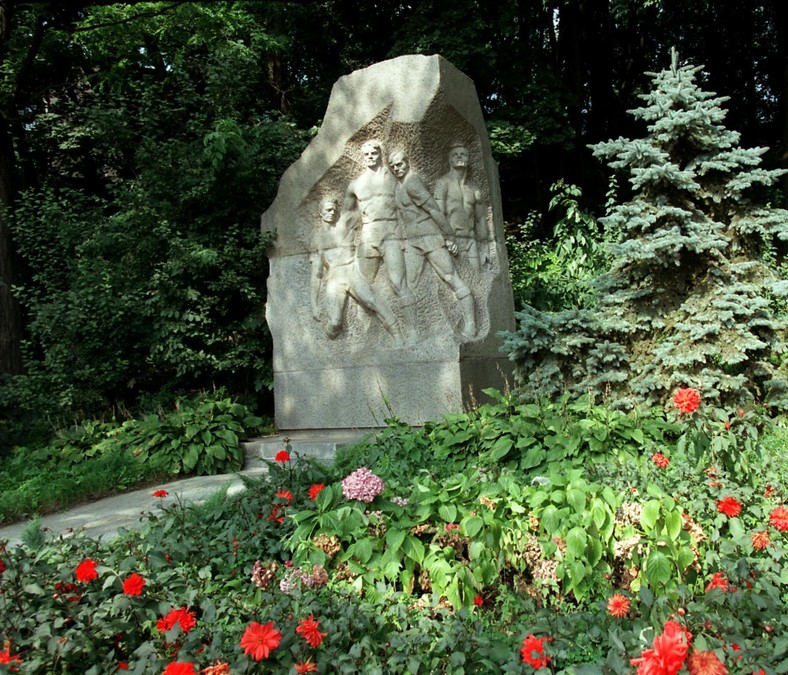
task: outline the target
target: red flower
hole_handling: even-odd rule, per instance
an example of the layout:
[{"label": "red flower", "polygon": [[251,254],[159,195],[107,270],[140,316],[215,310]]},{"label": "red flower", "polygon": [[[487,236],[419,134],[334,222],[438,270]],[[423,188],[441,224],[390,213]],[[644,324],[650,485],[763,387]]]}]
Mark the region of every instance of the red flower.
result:
[{"label": "red flower", "polygon": [[143,587],[147,582],[135,572],[123,581],[123,592],[125,595],[132,596],[140,595]]},{"label": "red flower", "polygon": [[282,636],[274,627],[273,620],[265,625],[255,622],[250,623],[240,641],[240,645],[244,650],[245,654],[251,656],[254,660],[259,661],[267,658],[271,652],[279,646]]},{"label": "red flower", "polygon": [[523,641],[523,646],[520,650],[523,663],[527,663],[536,669],[546,666],[549,661],[549,657],[544,654],[544,644],[548,638],[536,638],[533,634],[529,634]]},{"label": "red flower", "polygon": [[98,574],[96,570],[96,561],[90,559],[86,559],[77,566],[75,572],[75,577],[77,581],[87,583],[97,578]]},{"label": "red flower", "polygon": [[288,504],[292,502],[293,498],[292,493],[288,490],[280,490],[274,494],[276,495],[274,496],[287,500]]},{"label": "red flower", "polygon": [[327,633],[321,633],[319,630],[319,621],[315,621],[313,615],[311,615],[307,618],[301,620],[295,632],[301,635],[311,647],[315,648],[320,646]]},{"label": "red flower", "polygon": [[447,532],[460,529],[459,525],[455,523],[448,523],[445,525],[445,529]]},{"label": "red flower", "polygon": [[769,517],[770,523],[777,529],[782,532],[788,531],[788,510],[783,506],[779,506],[773,509]]},{"label": "red flower", "polygon": [[121,662],[116,666],[116,671],[125,670],[129,670],[129,664],[126,662]]},{"label": "red flower", "polygon": [[726,516],[733,517],[738,516],[741,511],[741,503],[732,496],[726,496],[725,498],[717,501],[717,511],[726,515]]},{"label": "red flower", "polygon": [[752,545],[755,550],[761,550],[767,547],[770,543],[770,539],[768,531],[765,530],[752,533]]},{"label": "red flower", "polygon": [[715,572],[712,579],[709,583],[705,589],[706,592],[716,588],[724,591],[728,591],[729,589],[728,581],[725,575],[721,572]]},{"label": "red flower", "polygon": [[196,675],[196,672],[192,663],[188,662],[173,662],[168,664],[162,675]]},{"label": "red flower", "polygon": [[309,496],[312,501],[315,501],[319,493],[325,488],[325,484],[321,483],[316,483],[318,484],[314,484],[309,488],[308,493]]},{"label": "red flower", "polygon": [[637,675],[676,675],[681,668],[686,658],[689,649],[688,640],[688,635],[681,625],[669,620],[665,625],[664,632],[654,638],[653,649],[644,650],[640,658],[630,660],[630,664],[638,666]]},{"label": "red flower", "polygon": [[152,493],[153,498],[154,497],[161,498],[166,497],[169,495],[168,491],[163,489],[158,489]]},{"label": "red flower", "polygon": [[[0,664],[4,664],[21,663],[21,659],[18,655],[12,657],[10,653],[10,643],[6,643],[6,646],[4,650],[0,651]],[[18,669],[9,667],[9,670],[14,672]]]},{"label": "red flower", "polygon": [[[281,524],[284,522],[284,515],[279,515],[280,505],[274,504],[271,512],[266,518],[267,521],[274,522]],[[281,506],[283,513],[285,507]]]},{"label": "red flower", "polygon": [[484,602],[483,596],[478,594],[474,597],[474,598],[473,602],[475,606],[482,606]]},{"label": "red flower", "polygon": [[209,666],[200,671],[204,675],[230,675],[230,670],[229,665],[225,662],[218,662],[213,666]]},{"label": "red flower", "polygon": [[683,388],[676,391],[673,398],[674,404],[680,413],[691,413],[697,410],[701,401],[700,393],[695,388]]},{"label": "red flower", "polygon": [[277,452],[275,456],[275,461],[284,463],[290,461],[290,456],[289,452],[285,450],[280,450],[282,451]]},{"label": "red flower", "polygon": [[630,610],[630,599],[619,593],[617,593],[609,598],[607,605],[607,610],[609,615],[615,618],[623,618],[627,616]]},{"label": "red flower", "polygon": [[669,459],[661,453],[655,453],[651,456],[651,460],[660,468],[666,468],[670,463]]},{"label": "red flower", "polygon": [[297,674],[299,675],[312,672],[318,672],[318,668],[315,664],[308,660],[306,662],[295,664],[295,669]]},{"label": "red flower", "polygon": [[182,632],[187,633],[196,626],[196,617],[194,612],[189,611],[186,607],[176,608],[172,609],[166,616],[161,618],[157,623],[157,628],[160,632],[165,633],[173,628],[176,623],[180,625]]},{"label": "red flower", "polygon": [[727,675],[728,671],[725,665],[720,661],[715,652],[710,651],[693,651],[689,658],[687,665],[690,675]]}]

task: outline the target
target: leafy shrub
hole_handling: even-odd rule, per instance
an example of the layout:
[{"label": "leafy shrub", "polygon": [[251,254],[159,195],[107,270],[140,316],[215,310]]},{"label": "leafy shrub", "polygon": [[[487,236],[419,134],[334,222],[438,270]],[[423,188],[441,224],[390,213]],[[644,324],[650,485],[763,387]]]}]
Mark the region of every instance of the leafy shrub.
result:
[{"label": "leafy shrub", "polygon": [[[718,463],[700,468],[712,455],[698,457],[680,438],[697,430],[704,403],[697,411],[665,420],[654,411],[615,424],[641,431],[592,450],[586,438],[578,456],[557,456],[535,472],[520,468],[517,453],[500,463],[480,462],[479,439],[469,439],[468,453],[427,440],[436,428],[475,429],[477,415],[458,416],[418,433],[393,421],[382,437],[386,451],[415,447],[411,466],[407,455],[388,460],[370,439],[331,466],[281,459],[260,479],[246,479],[247,491],[233,498],[220,494],[196,510],[165,500],[141,533],[125,533],[114,542],[59,540],[1,552],[0,634],[31,674],[73,670],[100,675],[126,662],[134,672],[160,672],[175,659],[203,668],[225,662],[233,673],[255,673],[261,666],[242,651],[240,640],[250,622],[269,623],[280,635],[264,663],[267,672],[286,673],[309,659],[322,672],[370,673],[469,672],[524,672],[520,650],[528,636],[542,646],[554,672],[630,674],[630,660],[649,648],[670,617],[692,633],[692,650],[713,650],[731,672],[779,672],[786,659],[786,523],[774,514],[785,498],[778,461],[784,429],[764,420],[764,451],[752,454],[753,477],[744,483]],[[601,412],[568,399],[562,429],[589,418],[591,436],[600,431]],[[364,472],[372,490],[343,489],[343,478],[360,466],[369,466],[384,482],[383,489]],[[534,423],[532,411],[502,400],[511,427]],[[193,613],[193,623],[162,630],[157,627],[174,610]],[[318,622],[319,646],[310,646],[297,630],[308,617]],[[97,580],[75,582],[75,568],[86,559],[94,560]],[[146,582],[138,596],[125,594],[122,586],[133,572]],[[543,415],[549,427],[557,413],[554,404],[545,404]],[[621,611],[611,614],[607,603],[616,592]],[[546,431],[536,443],[550,442]]]},{"label": "leafy shrub", "polygon": [[264,419],[252,415],[246,406],[233,401],[221,391],[214,394],[203,394],[194,400],[185,399],[178,402],[174,412],[147,415],[141,419],[130,419],[108,435],[102,446],[113,446],[130,453],[143,461],[153,460],[164,465],[171,474],[206,474],[225,473],[239,470],[243,464],[243,453],[238,441],[249,433],[258,430]]}]

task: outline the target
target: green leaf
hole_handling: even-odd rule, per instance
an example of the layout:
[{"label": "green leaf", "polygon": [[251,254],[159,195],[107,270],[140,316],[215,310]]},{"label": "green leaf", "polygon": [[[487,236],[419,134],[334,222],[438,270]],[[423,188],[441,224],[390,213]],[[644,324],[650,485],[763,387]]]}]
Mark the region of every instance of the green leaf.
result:
[{"label": "green leaf", "polygon": [[513,447],[514,443],[513,439],[509,436],[501,436],[496,440],[491,449],[490,453],[492,461],[498,461],[507,456]]},{"label": "green leaf", "polygon": [[355,555],[361,563],[367,563],[372,556],[372,543],[371,539],[367,537],[357,541],[355,545]]},{"label": "green leaf", "polygon": [[671,540],[676,541],[681,533],[683,525],[681,516],[677,510],[672,510],[667,513],[665,520],[667,532]]},{"label": "green leaf", "polygon": [[439,516],[447,523],[452,523],[456,520],[457,516],[457,508],[452,504],[440,504],[438,511]]},{"label": "green leaf", "polygon": [[403,542],[402,547],[405,554],[408,557],[418,564],[422,564],[424,559],[425,551],[424,544],[415,535],[407,535]]},{"label": "green leaf", "polygon": [[462,520],[461,525],[465,535],[472,538],[477,536],[483,527],[483,519],[479,516],[470,516]]},{"label": "green leaf", "polygon": [[585,550],[587,539],[587,535],[584,529],[580,527],[574,527],[566,534],[567,553],[571,556],[577,558],[583,558],[585,555]]},{"label": "green leaf", "polygon": [[548,505],[542,512],[540,518],[540,523],[547,535],[551,536],[560,528],[560,517],[558,508],[553,505]]},{"label": "green leaf", "polygon": [[655,526],[661,509],[661,501],[654,499],[646,503],[642,510],[640,521],[643,528],[646,531],[652,530]]},{"label": "green leaf", "polygon": [[659,583],[666,584],[671,580],[672,565],[666,555],[660,551],[656,550],[649,555],[647,560],[645,573],[646,577],[649,581],[651,586],[657,586]]},{"label": "green leaf", "polygon": [[407,535],[406,531],[393,528],[387,530],[386,535],[386,546],[393,550],[400,550],[404,540]]}]

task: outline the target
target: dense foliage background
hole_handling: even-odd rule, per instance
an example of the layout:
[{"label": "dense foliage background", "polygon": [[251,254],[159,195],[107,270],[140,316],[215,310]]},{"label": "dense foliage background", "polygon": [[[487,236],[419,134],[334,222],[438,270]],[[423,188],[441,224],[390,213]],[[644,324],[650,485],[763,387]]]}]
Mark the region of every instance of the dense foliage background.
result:
[{"label": "dense foliage background", "polygon": [[[516,286],[524,302],[535,287],[524,276],[536,266],[554,292],[554,304],[584,299],[576,278],[559,279],[576,259],[577,240],[595,266],[603,263],[594,216],[602,214],[608,188],[606,168],[592,157],[588,145],[620,136],[642,136],[642,123],[625,113],[650,86],[646,73],[667,67],[673,45],[684,61],[706,65],[698,75],[707,89],[731,96],[727,126],[741,132],[741,146],[769,145],[764,167],[785,166],[788,147],[788,7],[779,0],[726,3],[671,0],[505,1],[490,4],[473,0],[357,3],[340,0],[270,2],[0,2],[0,379],[0,444],[78,419],[123,409],[152,410],[182,393],[219,385],[265,412],[270,384],[270,346],[263,315],[267,265],[256,221],[274,197],[280,173],[297,157],[321,119],[332,84],[341,74],[404,53],[440,53],[475,80],[501,167],[503,197],[514,246],[531,247],[559,224],[564,248],[548,246],[537,257],[515,258]],[[774,188],[769,198],[778,205],[788,191]]]}]

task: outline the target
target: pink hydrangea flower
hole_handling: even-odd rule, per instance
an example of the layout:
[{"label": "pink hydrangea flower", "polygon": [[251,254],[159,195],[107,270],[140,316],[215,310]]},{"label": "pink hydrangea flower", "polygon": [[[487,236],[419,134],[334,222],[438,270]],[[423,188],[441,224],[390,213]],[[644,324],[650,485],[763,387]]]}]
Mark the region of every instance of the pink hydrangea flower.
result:
[{"label": "pink hydrangea flower", "polygon": [[347,499],[352,500],[356,500],[368,503],[373,501],[384,489],[384,482],[377,476],[365,467],[361,467],[346,477],[342,482],[343,495]]}]

